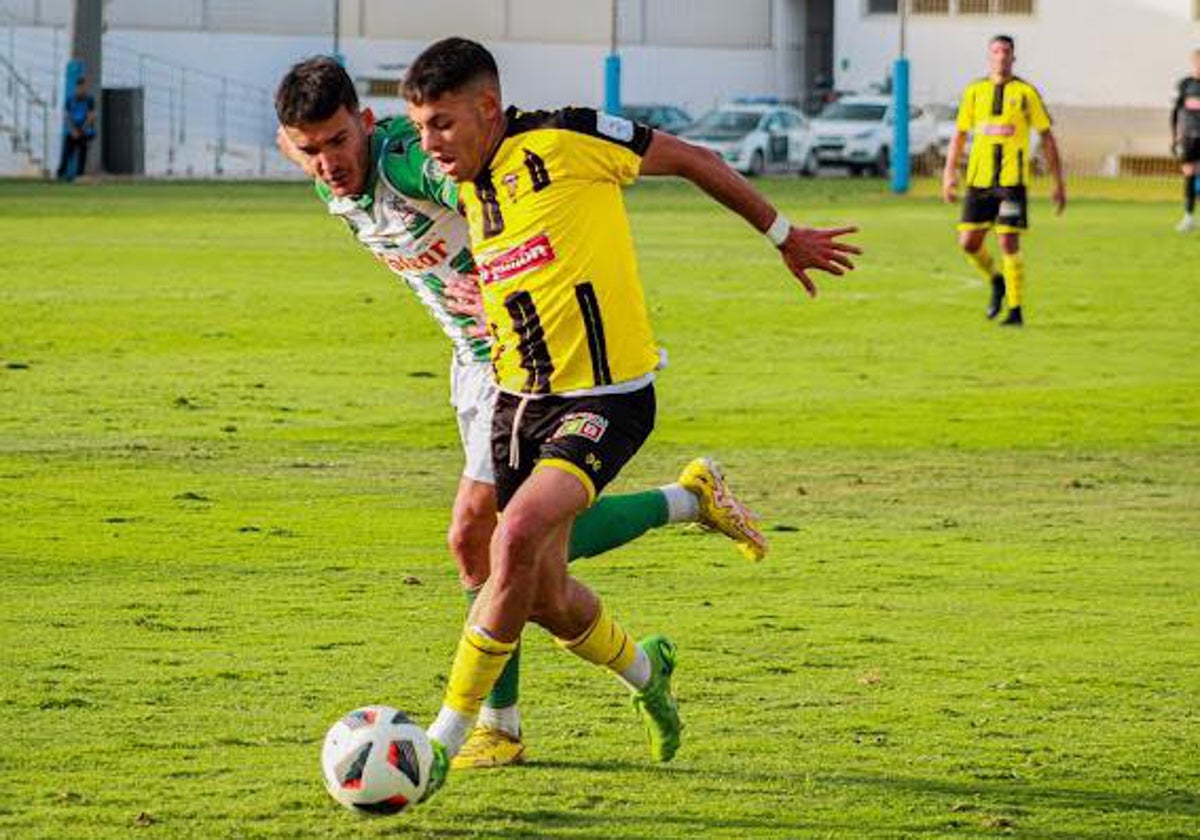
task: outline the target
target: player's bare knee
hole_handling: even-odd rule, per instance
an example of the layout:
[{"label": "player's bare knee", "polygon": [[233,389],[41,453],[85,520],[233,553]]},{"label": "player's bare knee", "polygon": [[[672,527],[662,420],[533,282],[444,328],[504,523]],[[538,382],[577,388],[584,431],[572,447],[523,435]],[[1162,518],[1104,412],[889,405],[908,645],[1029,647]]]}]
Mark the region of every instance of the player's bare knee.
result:
[{"label": "player's bare knee", "polygon": [[541,545],[547,530],[543,518],[534,514],[518,511],[511,511],[505,515],[492,540],[492,557],[496,572],[506,571],[517,573],[530,570],[536,567]]},{"label": "player's bare knee", "polygon": [[489,573],[489,548],[491,529],[481,527],[480,523],[454,519],[447,533],[447,544],[451,554],[455,559],[463,585],[469,588],[481,586],[487,580]]}]

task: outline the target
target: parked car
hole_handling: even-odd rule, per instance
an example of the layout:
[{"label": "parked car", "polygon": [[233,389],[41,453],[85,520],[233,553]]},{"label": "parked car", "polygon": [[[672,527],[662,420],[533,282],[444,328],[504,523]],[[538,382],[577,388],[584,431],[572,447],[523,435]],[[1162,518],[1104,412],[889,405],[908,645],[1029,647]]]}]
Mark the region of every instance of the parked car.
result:
[{"label": "parked car", "polygon": [[[819,164],[845,166],[853,175],[868,171],[882,176],[890,170],[894,128],[891,97],[878,95],[847,95],[827,106],[812,122],[815,154]],[[914,171],[930,171],[936,167],[938,151],[935,124],[932,116],[920,107],[911,106],[909,122],[909,149]]]},{"label": "parked car", "polygon": [[943,104],[931,104],[924,107],[931,116],[935,124],[935,132],[939,157],[944,161],[947,156],[949,145],[956,131],[957,107]]},{"label": "parked car", "polygon": [[707,113],[680,134],[683,139],[716,152],[731,166],[746,175],[757,176],[769,172],[798,172],[806,175],[815,173],[817,163],[812,148],[810,122],[801,112],[790,106],[766,104],[729,104]]},{"label": "parked car", "polygon": [[677,106],[657,104],[623,105],[621,111],[624,117],[647,125],[652,128],[672,134],[678,134],[685,128],[692,124],[693,120],[687,112]]}]

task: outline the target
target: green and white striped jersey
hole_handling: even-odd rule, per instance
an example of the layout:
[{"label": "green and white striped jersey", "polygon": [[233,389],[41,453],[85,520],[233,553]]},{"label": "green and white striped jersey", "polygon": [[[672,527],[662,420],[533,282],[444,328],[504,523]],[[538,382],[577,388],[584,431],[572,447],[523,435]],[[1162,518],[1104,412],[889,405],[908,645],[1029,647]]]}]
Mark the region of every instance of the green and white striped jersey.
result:
[{"label": "green and white striped jersey", "polygon": [[326,203],[330,213],[342,217],[358,240],[408,284],[453,343],[456,356],[461,362],[485,362],[491,360],[491,340],[470,336],[466,330],[475,324],[472,318],[449,312],[444,285],[452,275],[474,271],[466,221],[457,213],[457,187],[421,149],[417,131],[406,118],[398,117],[379,121],[370,139],[371,165],[366,189],[359,197],[336,197],[322,181],[315,182],[317,193]]}]

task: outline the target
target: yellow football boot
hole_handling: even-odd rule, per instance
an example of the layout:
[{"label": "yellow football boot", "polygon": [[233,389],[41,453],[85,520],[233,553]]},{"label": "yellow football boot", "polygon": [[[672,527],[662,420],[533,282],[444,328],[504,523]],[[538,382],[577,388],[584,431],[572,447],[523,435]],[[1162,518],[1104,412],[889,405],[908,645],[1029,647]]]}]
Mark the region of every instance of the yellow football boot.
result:
[{"label": "yellow football boot", "polygon": [[450,766],[455,770],[499,767],[524,763],[525,748],[522,740],[500,729],[477,726],[459,752],[451,761]]},{"label": "yellow football boot", "polygon": [[757,516],[736,498],[726,483],[719,465],[710,458],[697,458],[687,465],[679,476],[678,483],[700,499],[700,524],[721,532],[734,541],[743,555],[754,561],[763,559],[767,552],[767,545],[764,535],[755,527]]}]

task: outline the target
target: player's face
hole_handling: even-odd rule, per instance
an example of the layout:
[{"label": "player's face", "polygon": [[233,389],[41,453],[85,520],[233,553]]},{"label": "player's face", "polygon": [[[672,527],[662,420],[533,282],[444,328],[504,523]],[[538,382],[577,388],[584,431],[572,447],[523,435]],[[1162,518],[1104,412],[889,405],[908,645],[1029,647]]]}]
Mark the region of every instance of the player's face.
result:
[{"label": "player's face", "polygon": [[482,171],[494,137],[501,111],[497,92],[491,86],[482,85],[446,94],[437,100],[417,105],[410,103],[408,115],[420,132],[422,147],[439,165],[448,176],[459,182],[471,181]]},{"label": "player's face", "polygon": [[1200,50],[1196,51],[1192,56],[1193,72],[1195,77],[1200,78]]},{"label": "player's face", "polygon": [[1011,76],[1015,59],[1013,46],[1003,41],[992,41],[989,46],[989,68],[992,75],[1003,78]]},{"label": "player's face", "polygon": [[325,120],[296,126],[285,126],[284,130],[296,148],[307,160],[306,171],[310,171],[329,186],[334,195],[340,197],[360,195],[366,187],[369,165],[369,136],[374,127],[374,118],[368,109],[356,113],[343,106],[332,116]]}]

